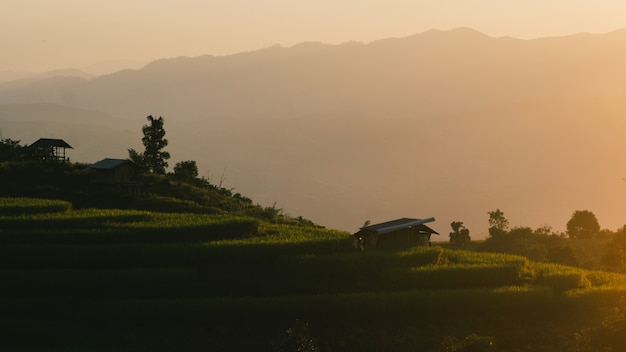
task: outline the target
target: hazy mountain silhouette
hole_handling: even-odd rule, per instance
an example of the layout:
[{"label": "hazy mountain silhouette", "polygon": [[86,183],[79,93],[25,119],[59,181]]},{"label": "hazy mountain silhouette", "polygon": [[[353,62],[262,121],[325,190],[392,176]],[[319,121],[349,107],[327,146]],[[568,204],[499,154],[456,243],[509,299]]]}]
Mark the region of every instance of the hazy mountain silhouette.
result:
[{"label": "hazy mountain silhouette", "polygon": [[[77,149],[69,156],[82,161],[124,156],[126,148],[141,149],[141,126],[148,114],[164,116],[173,160],[197,160],[201,173],[218,179],[223,172],[228,186],[268,206],[274,202],[293,215],[302,215],[327,226],[353,230],[368,219],[374,222],[405,216],[437,216],[437,230],[445,234],[452,220],[464,221],[474,236],[487,231],[487,211],[501,208],[514,225],[549,225],[562,230],[573,210],[588,209],[595,212],[604,227],[622,226],[626,197],[623,179],[626,157],[621,156],[626,144],[620,134],[624,129],[626,86],[626,30],[600,35],[585,34],[533,40],[492,38],[467,28],[449,31],[430,31],[405,38],[336,45],[305,43],[290,48],[274,47],[229,56],[164,59],[152,63],[140,70],[127,70],[91,79],[56,77],[23,84],[0,84],[0,102],[6,104],[0,111],[0,125],[6,138],[23,139],[42,136],[64,138]],[[108,149],[98,148],[99,143],[110,143]],[[18,105],[44,102],[56,105]]]},{"label": "hazy mountain silhouette", "polygon": [[626,92],[626,72],[622,68],[626,53],[626,30],[602,35],[576,35],[568,37],[531,40],[519,40],[508,38],[492,38],[468,29],[457,29],[446,32],[434,30],[402,39],[386,39],[367,44],[349,43],[335,46],[307,43],[288,48],[273,47],[256,51],[221,57],[208,56],[159,60],[140,70],[127,70],[89,80],[54,78],[11,89],[0,85],[0,103],[48,102],[106,112],[116,115],[133,118],[151,111],[182,119],[195,119],[219,116],[234,116],[266,118],[326,114],[372,116],[418,117],[458,112],[491,105],[557,96],[606,95]]}]

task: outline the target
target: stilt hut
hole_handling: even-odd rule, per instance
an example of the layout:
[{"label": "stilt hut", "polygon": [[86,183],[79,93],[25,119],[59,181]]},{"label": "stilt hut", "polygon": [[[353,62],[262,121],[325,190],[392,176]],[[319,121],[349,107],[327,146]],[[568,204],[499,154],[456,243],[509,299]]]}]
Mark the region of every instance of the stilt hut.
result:
[{"label": "stilt hut", "polygon": [[40,138],[29,146],[30,149],[34,150],[35,154],[42,160],[51,161],[49,160],[58,161],[67,161],[70,159],[66,157],[66,148],[73,149],[68,143],[61,139],[44,138]]}]

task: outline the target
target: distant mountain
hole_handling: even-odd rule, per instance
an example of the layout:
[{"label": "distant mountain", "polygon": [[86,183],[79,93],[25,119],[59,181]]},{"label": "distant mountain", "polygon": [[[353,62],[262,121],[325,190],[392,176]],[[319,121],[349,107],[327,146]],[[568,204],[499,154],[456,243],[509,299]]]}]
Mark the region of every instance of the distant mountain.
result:
[{"label": "distant mountain", "polygon": [[516,227],[550,225],[562,231],[574,210],[593,210],[603,227],[616,228],[623,225],[626,208],[626,183],[621,179],[626,169],[626,139],[621,137],[626,125],[626,30],[599,35],[586,34],[531,40],[490,37],[467,28],[448,31],[430,31],[404,38],[337,45],[305,43],[289,48],[275,47],[233,55],[158,60],[139,70],[126,70],[96,78],[54,77],[20,85],[0,84],[0,125],[5,138],[28,140],[41,137],[62,138],[75,147],[69,156],[76,161],[94,161],[106,157],[125,157],[127,148],[141,149],[141,128],[148,114],[164,116],[172,167],[179,160],[197,160],[201,173],[267,206],[275,203],[293,216],[301,215],[323,225],[353,231],[367,220],[378,222],[400,217],[436,216],[435,228],[445,241],[450,221],[463,221],[474,238],[486,235],[488,212],[499,207]]},{"label": "distant mountain", "polygon": [[13,87],[19,87],[27,85],[36,84],[44,80],[61,77],[67,77],[78,78],[86,80],[92,79],[94,76],[77,69],[64,69],[60,70],[54,70],[42,73],[30,73],[6,71],[0,73],[0,82],[2,82],[5,90],[9,90]]},{"label": "distant mountain", "polygon": [[128,69],[139,69],[145,66],[147,62],[132,60],[122,60],[109,60],[96,63],[86,66],[81,68],[81,70],[93,76],[99,76],[109,74]]},{"label": "distant mountain", "polygon": [[223,57],[207,56],[158,60],[140,70],[126,70],[87,81],[60,79],[41,80],[19,87],[0,85],[0,103],[48,102],[100,111],[132,119],[150,113],[188,120],[227,116],[262,118],[295,117],[310,115],[353,115],[379,117],[410,117],[417,118],[463,111],[498,104],[553,97],[621,94],[626,92],[626,71],[621,68],[626,59],[626,30],[599,35],[582,34],[565,37],[530,40],[518,40],[510,38],[492,38],[475,31],[462,28],[450,31],[431,31],[405,38],[380,40],[369,44],[349,43],[333,46],[307,42],[290,48],[275,47]]}]

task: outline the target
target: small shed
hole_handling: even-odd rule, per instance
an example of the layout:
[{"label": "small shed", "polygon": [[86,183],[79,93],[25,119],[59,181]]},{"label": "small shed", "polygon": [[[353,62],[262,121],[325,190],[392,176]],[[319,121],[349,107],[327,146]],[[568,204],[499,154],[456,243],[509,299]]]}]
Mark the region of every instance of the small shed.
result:
[{"label": "small shed", "polygon": [[33,150],[37,156],[43,160],[69,161],[69,160],[66,156],[66,148],[73,149],[68,143],[61,139],[44,138],[40,138],[29,146],[28,148]]},{"label": "small shed", "polygon": [[94,182],[102,184],[133,185],[137,184],[140,170],[140,166],[128,159],[120,159],[106,158],[87,167],[85,170],[94,172]]},{"label": "small shed", "polygon": [[435,218],[431,217],[425,219],[403,218],[363,227],[353,235],[360,248],[392,248],[416,246],[430,246],[430,238],[432,234],[439,234],[435,231],[424,224],[434,222]]}]

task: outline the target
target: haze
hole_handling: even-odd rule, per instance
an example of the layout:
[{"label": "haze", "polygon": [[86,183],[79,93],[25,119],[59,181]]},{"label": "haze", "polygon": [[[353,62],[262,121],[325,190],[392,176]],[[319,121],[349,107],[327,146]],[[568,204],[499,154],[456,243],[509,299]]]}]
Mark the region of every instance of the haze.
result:
[{"label": "haze", "polygon": [[460,27],[469,27],[495,37],[510,36],[523,39],[572,34],[581,32],[600,33],[608,32],[625,26],[626,2],[618,0],[589,1],[581,0],[418,0],[400,0],[378,1],[364,0],[310,1],[276,0],[258,1],[241,0],[221,1],[184,0],[176,1],[148,0],[123,1],[119,0],[96,1],[68,0],[43,1],[37,0],[4,0],[0,6],[0,42],[3,48],[0,60],[0,73],[4,71],[37,73],[57,69],[77,68],[96,75],[124,68],[138,68],[158,58],[185,56],[222,55],[263,48],[276,44],[291,46],[304,41],[317,41],[330,44],[338,44],[349,41],[369,42],[383,38],[407,36],[434,28],[444,30]]},{"label": "haze", "polygon": [[141,128],[148,114],[165,117],[171,168],[177,161],[196,160],[202,174],[268,207],[274,204],[293,216],[302,216],[325,226],[354,232],[366,220],[380,222],[401,217],[437,217],[436,229],[446,241],[450,221],[463,221],[475,239],[486,235],[488,212],[500,207],[513,226],[550,226],[561,232],[574,210],[594,211],[602,227],[617,230],[626,220],[626,139],[622,138],[626,125],[626,28],[626,5],[619,1],[471,1],[303,2],[274,0],[262,2],[150,1],[63,1],[6,1],[1,5],[0,38],[4,48],[0,63],[0,127],[3,137],[30,143],[41,137],[64,139],[74,147],[69,156],[74,161],[89,163],[108,157],[126,158],[128,148],[141,149]]}]

